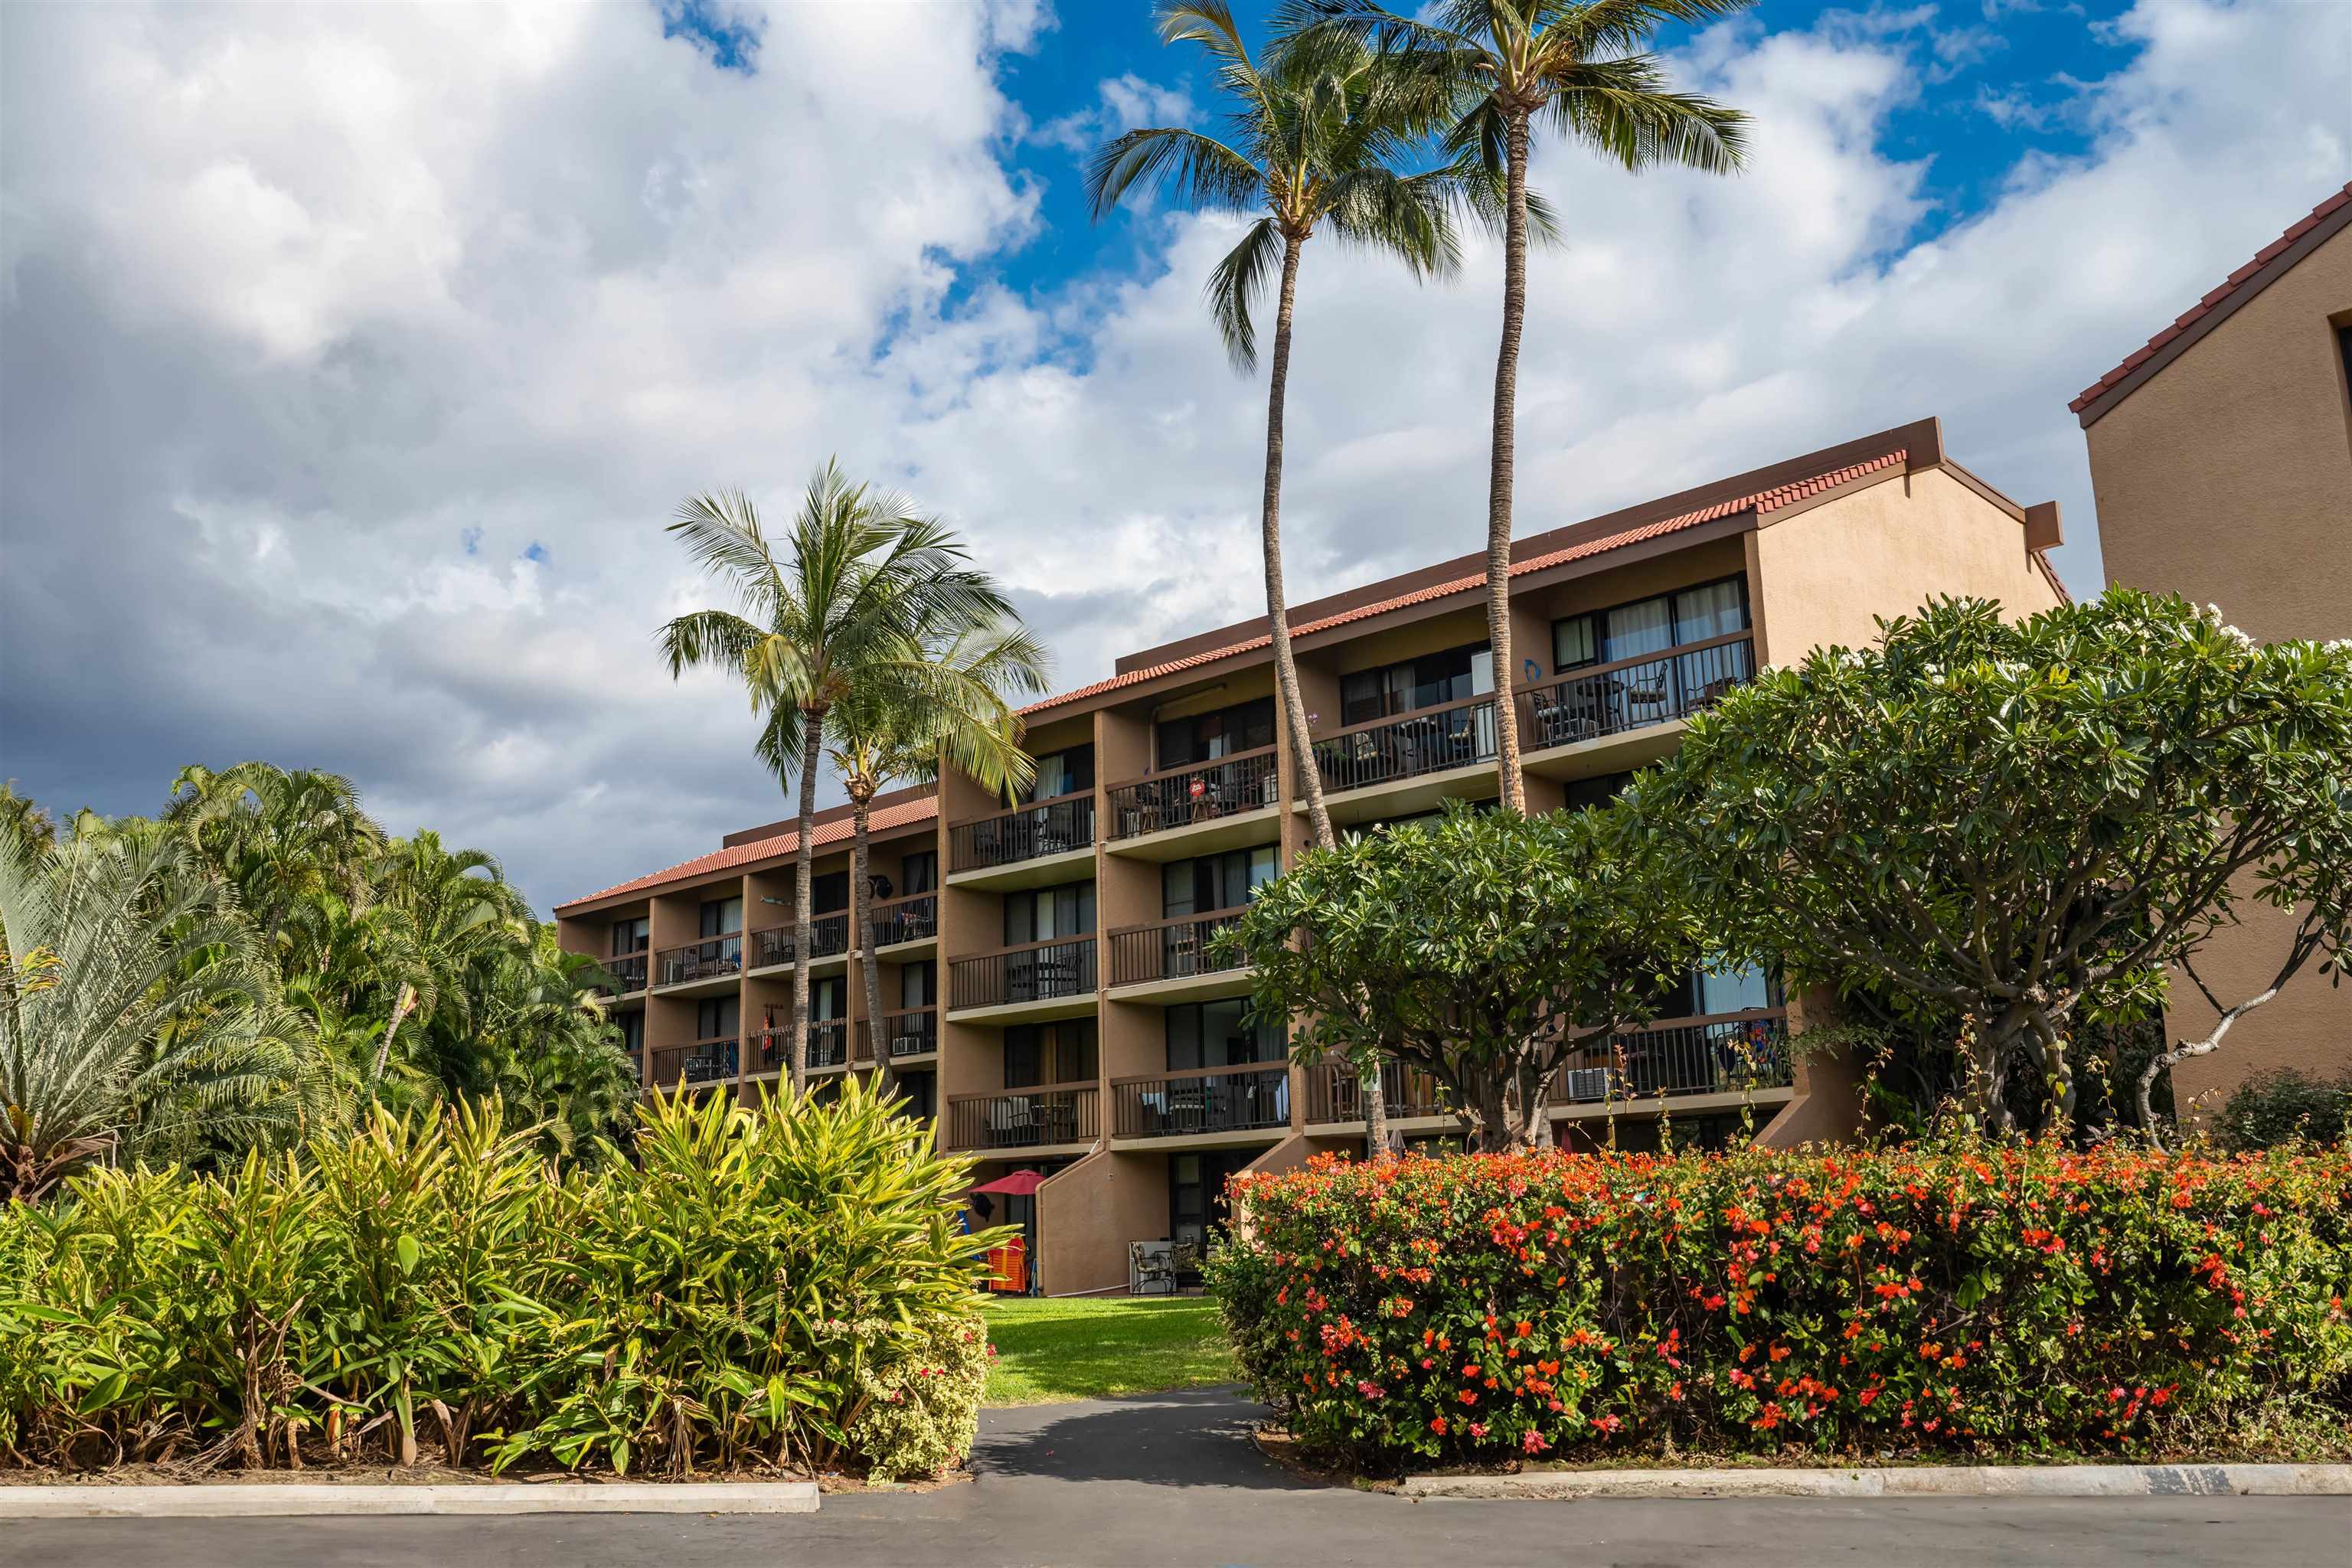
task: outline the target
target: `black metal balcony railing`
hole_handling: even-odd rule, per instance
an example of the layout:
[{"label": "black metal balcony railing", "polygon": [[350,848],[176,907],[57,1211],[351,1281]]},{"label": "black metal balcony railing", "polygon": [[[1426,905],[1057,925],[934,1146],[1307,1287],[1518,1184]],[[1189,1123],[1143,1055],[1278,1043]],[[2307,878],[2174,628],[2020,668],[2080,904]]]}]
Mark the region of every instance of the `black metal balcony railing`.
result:
[{"label": "black metal balcony railing", "polygon": [[[810,952],[812,961],[837,955],[849,951],[849,915],[845,910],[812,917]],[[757,968],[794,963],[794,925],[787,924],[753,931],[753,966]]]},{"label": "black metal balcony railing", "polygon": [[1279,805],[1278,747],[1269,746],[1192,764],[1111,786],[1107,793],[1112,839],[1130,838],[1166,828],[1209,821]]},{"label": "black metal balcony railing", "polygon": [[1497,754],[1496,698],[1489,694],[1349,727],[1315,741],[1315,753],[1327,792],[1335,793],[1425,775],[1475,763],[1493,762]]},{"label": "black metal balcony railing", "polygon": [[[1341,1061],[1325,1061],[1308,1068],[1307,1120],[1311,1123],[1349,1122],[1365,1120],[1360,1075],[1354,1066]],[[1424,1070],[1406,1068],[1402,1063],[1389,1060],[1381,1066],[1384,1111],[1392,1120],[1441,1116],[1451,1113],[1436,1079]]]},{"label": "black metal balcony railing", "polygon": [[846,1021],[842,1019],[811,1020],[808,1028],[808,1065],[811,1069],[845,1067],[848,1062],[849,1037]]},{"label": "black metal balcony railing", "polygon": [[952,873],[998,868],[1091,847],[1095,840],[1094,796],[1089,793],[1014,808],[1011,811],[952,825],[950,829],[950,868]]},{"label": "black metal balcony railing", "polygon": [[894,1059],[931,1054],[938,1050],[938,1014],[934,1005],[884,1014],[869,1026],[874,1037]]},{"label": "black metal balcony railing", "polygon": [[656,955],[656,984],[666,986],[737,974],[742,968],[743,935],[737,931],[686,946],[666,950]]},{"label": "black metal balcony railing", "polygon": [[723,1040],[704,1040],[683,1046],[657,1047],[652,1052],[648,1082],[656,1088],[731,1080],[739,1074],[739,1041],[731,1038]]},{"label": "black metal balcony railing", "polygon": [[946,1102],[947,1147],[954,1152],[1028,1148],[1087,1142],[1098,1136],[1098,1090],[1095,1084],[1072,1083],[1008,1089],[998,1093],[950,1096]]},{"label": "black metal balcony railing", "polygon": [[963,1009],[1078,996],[1093,993],[1097,987],[1096,940],[1091,936],[1029,943],[995,953],[952,961],[950,967],[950,1007]]},{"label": "black metal balcony railing", "polygon": [[1122,1138],[1176,1137],[1286,1128],[1289,1121],[1288,1068],[1279,1062],[1172,1070],[1166,1074],[1113,1079],[1114,1134]]},{"label": "black metal balcony railing", "polygon": [[598,961],[604,973],[611,977],[613,984],[599,982],[596,987],[600,994],[609,996],[629,995],[646,989],[649,969],[649,954],[642,950],[628,953],[614,955]]},{"label": "black metal balcony railing", "polygon": [[1237,968],[1239,964],[1220,962],[1211,951],[1213,935],[1237,921],[1244,910],[1237,909],[1180,917],[1108,932],[1110,984],[1119,986],[1199,975]]},{"label": "black metal balcony railing", "polygon": [[1517,699],[1523,746],[1530,751],[1574,743],[1687,717],[1754,676],[1753,634],[1745,631],[1687,645],[1664,653],[1594,667],[1517,692]]},{"label": "black metal balcony railing", "polygon": [[1731,1014],[1663,1020],[1635,1030],[1591,1038],[1556,1076],[1551,1100],[1554,1104],[1573,1104],[1781,1088],[1792,1083],[1785,1007]]},{"label": "black metal balcony railing", "polygon": [[874,905],[869,911],[875,945],[879,948],[933,938],[937,933],[937,894],[928,892],[906,896]]}]

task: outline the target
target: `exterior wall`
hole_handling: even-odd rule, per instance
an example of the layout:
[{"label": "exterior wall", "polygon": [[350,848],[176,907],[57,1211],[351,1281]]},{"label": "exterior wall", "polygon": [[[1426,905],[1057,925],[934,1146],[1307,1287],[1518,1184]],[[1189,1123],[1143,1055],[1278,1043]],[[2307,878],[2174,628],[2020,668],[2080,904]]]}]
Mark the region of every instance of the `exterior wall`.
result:
[{"label": "exterior wall", "polygon": [[1168,1162],[1165,1154],[1117,1152],[1100,1148],[1048,1179],[1038,1190],[1039,1279],[1046,1294],[1062,1296],[1124,1289],[1128,1281],[1128,1243],[1166,1235],[1169,1218]]},{"label": "exterior wall", "polygon": [[1757,570],[1750,601],[1761,603],[1759,663],[1790,664],[1817,647],[1866,647],[1878,637],[1874,616],[1909,613],[1937,595],[1993,597],[2020,616],[2058,605],[2060,596],[2025,550],[2021,513],[2012,516],[1948,472],[1933,469],[1893,476],[1804,510],[1769,515],[1753,536]]},{"label": "exterior wall", "polygon": [[[2110,581],[2218,604],[2229,620],[2259,639],[2352,637],[2352,407],[2335,329],[2352,318],[2352,229],[2341,229],[2094,421],[2086,432],[2102,544]],[[2219,1051],[2175,1069],[2175,1103],[2187,1119],[2215,1107],[2245,1077],[2286,1067],[2329,1078],[2352,1068],[2352,991],[2307,969],[2274,1000],[2238,1023]],[[2243,999],[2268,984],[2293,926],[2285,914],[2248,900],[2240,925],[2217,934],[2199,972],[2225,1001]],[[2166,1023],[2173,1037],[2201,1037],[2214,1024],[2213,1010],[2181,976]]]},{"label": "exterior wall", "polygon": [[2231,622],[2260,639],[2352,637],[2352,415],[2335,326],[2352,315],[2352,228],[2342,229],[2089,426],[2086,433],[2102,547],[2110,581],[2218,604]]}]

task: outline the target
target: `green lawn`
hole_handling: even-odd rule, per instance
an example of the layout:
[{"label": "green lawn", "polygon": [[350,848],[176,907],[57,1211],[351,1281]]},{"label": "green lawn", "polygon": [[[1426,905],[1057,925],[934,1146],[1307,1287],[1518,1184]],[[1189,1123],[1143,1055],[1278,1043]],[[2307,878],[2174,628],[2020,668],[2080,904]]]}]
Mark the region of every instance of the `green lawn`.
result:
[{"label": "green lawn", "polygon": [[992,1406],[1047,1403],[1235,1382],[1240,1379],[1213,1301],[1208,1298],[1121,1299],[993,1299],[983,1308],[996,1355],[983,1400]]}]

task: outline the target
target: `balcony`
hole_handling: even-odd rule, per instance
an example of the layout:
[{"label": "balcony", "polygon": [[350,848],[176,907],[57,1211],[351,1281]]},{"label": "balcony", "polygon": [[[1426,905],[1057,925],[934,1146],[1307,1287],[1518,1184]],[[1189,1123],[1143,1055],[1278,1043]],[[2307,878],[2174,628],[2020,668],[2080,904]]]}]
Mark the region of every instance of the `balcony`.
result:
[{"label": "balcony", "polygon": [[723,1040],[704,1040],[683,1046],[657,1047],[652,1051],[648,1085],[667,1089],[683,1085],[730,1082],[738,1076],[740,1066],[739,1041],[731,1038]]},{"label": "balcony", "polygon": [[952,825],[949,828],[950,879],[973,885],[1006,888],[1038,886],[1070,879],[1080,862],[1090,863],[1095,836],[1094,795],[1090,794],[1067,796]]},{"label": "balcony", "polygon": [[873,1037],[885,1046],[893,1062],[934,1055],[938,1049],[938,1013],[935,1006],[926,1006],[883,1014],[869,1026]]},{"label": "balcony", "polygon": [[704,986],[740,975],[743,955],[743,936],[737,931],[682,947],[665,950],[656,955],[655,982],[658,988],[692,985]]},{"label": "balcony", "polygon": [[936,893],[923,891],[875,904],[869,911],[875,945],[877,951],[935,939],[937,934],[937,914],[938,901]]},{"label": "balcony", "polygon": [[1032,942],[993,953],[953,961],[950,967],[950,1006],[951,1011],[997,1010],[1039,1019],[1076,1016],[1092,1010],[1097,985],[1096,940],[1092,936]]},{"label": "balcony", "polygon": [[[811,959],[812,964],[847,953],[850,944],[849,915],[845,910],[814,916],[811,926]],[[794,963],[795,927],[789,923],[752,932],[752,963],[755,970]]]},{"label": "balcony", "polygon": [[1238,963],[1222,963],[1211,952],[1214,934],[1236,923],[1244,910],[1239,908],[1197,915],[1187,915],[1108,932],[1110,987],[1149,987],[1148,995],[1171,997],[1236,994],[1247,988],[1247,967]]},{"label": "balcony", "polygon": [[642,949],[629,953],[614,955],[597,961],[614,984],[600,983],[595,986],[598,993],[608,997],[631,995],[646,989],[650,955]]},{"label": "balcony", "polygon": [[1493,764],[1497,754],[1496,699],[1491,692],[1404,714],[1353,725],[1316,739],[1314,751],[1328,807],[1335,820],[1351,822],[1428,810],[1448,795],[1478,796],[1494,791]]},{"label": "balcony", "polygon": [[1673,749],[1685,720],[1754,676],[1753,633],[1744,631],[1679,647],[1671,651],[1585,668],[1541,685],[1521,689],[1516,695],[1524,763],[1529,772],[1563,779],[1628,770],[1656,760]]},{"label": "balcony", "polygon": [[950,1151],[974,1152],[1012,1150],[1034,1151],[1092,1143],[1099,1134],[1097,1086],[1089,1082],[1011,1089],[1001,1092],[947,1097],[943,1121]]},{"label": "balcony", "polygon": [[1670,1098],[1718,1096],[1732,1101],[1762,1094],[1782,1100],[1792,1082],[1785,1007],[1663,1020],[1635,1030],[1590,1038],[1556,1077],[1550,1100],[1555,1114],[1591,1114],[1633,1102],[1653,1102]]},{"label": "balcony", "polygon": [[1286,1130],[1289,1123],[1289,1075],[1284,1062],[1171,1070],[1163,1074],[1112,1079],[1114,1108],[1113,1136],[1119,1140],[1190,1140],[1197,1142],[1258,1142]]},{"label": "balcony", "polygon": [[1115,851],[1152,859],[1179,859],[1232,847],[1273,842],[1278,835],[1278,817],[1271,815],[1281,803],[1277,748],[1270,746],[1175,769],[1111,786],[1107,795],[1110,845]]},{"label": "balcony", "polygon": [[808,1026],[808,1068],[810,1071],[843,1068],[849,1064],[849,1037],[847,1022],[843,1019],[811,1020]]},{"label": "balcony", "polygon": [[[1323,1061],[1307,1069],[1307,1121],[1311,1127],[1352,1124],[1360,1128],[1365,1120],[1360,1078],[1356,1067],[1343,1061]],[[1444,1101],[1439,1083],[1432,1074],[1393,1060],[1381,1064],[1381,1081],[1385,1113],[1391,1122],[1454,1118],[1454,1113]]]}]

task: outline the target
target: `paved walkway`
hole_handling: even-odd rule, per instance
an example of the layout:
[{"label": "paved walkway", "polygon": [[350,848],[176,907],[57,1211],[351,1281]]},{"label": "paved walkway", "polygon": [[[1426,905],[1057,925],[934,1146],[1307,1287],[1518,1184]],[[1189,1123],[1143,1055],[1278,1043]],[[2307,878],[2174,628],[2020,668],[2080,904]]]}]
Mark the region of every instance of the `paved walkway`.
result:
[{"label": "paved walkway", "polygon": [[326,1568],[330,1565],[514,1564],[516,1568],[688,1568],[1045,1565],[1538,1563],[1625,1568],[1734,1563],[1739,1568],[1818,1568],[1819,1564],[2052,1565],[2055,1568],[2228,1563],[2231,1568],[2343,1568],[2352,1561],[2352,1500],[2332,1499],[2000,1500],[1499,1502],[1421,1501],[1305,1486],[1261,1458],[1244,1437],[1256,1409],[1231,1391],[1202,1391],[986,1413],[973,1481],[928,1493],[828,1497],[818,1515],[795,1519],[583,1518],[0,1523],[0,1563],[82,1568],[142,1563],[184,1568]]}]

